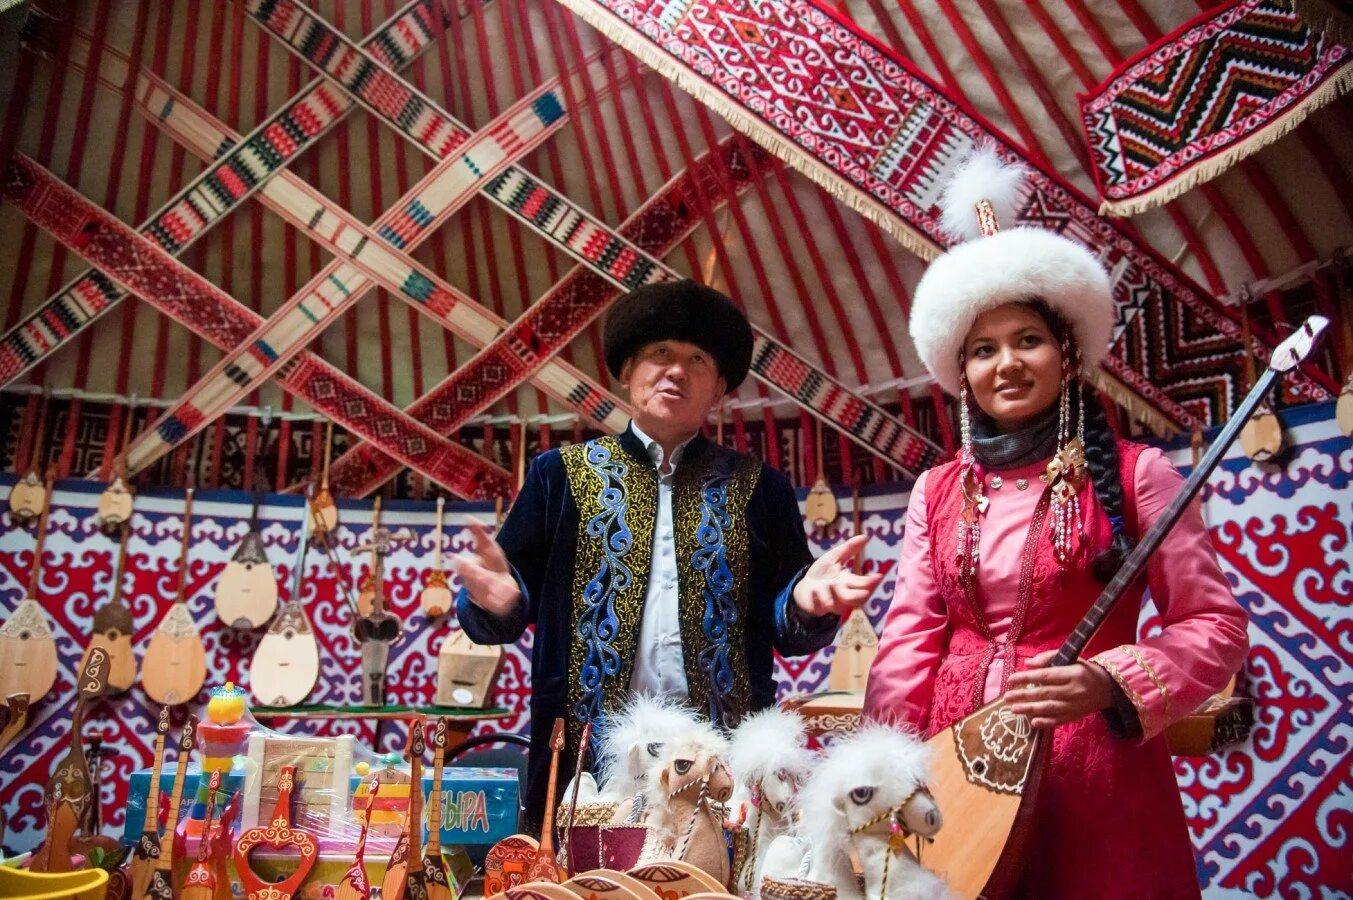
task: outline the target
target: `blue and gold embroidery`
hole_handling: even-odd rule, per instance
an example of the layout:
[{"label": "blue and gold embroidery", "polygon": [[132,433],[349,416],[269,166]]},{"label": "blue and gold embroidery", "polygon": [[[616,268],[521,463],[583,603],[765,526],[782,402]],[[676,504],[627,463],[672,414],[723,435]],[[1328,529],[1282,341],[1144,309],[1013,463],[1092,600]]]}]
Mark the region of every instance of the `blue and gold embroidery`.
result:
[{"label": "blue and gold embroidery", "polygon": [[715,445],[679,471],[674,493],[674,520],[679,558],[686,561],[679,572],[680,607],[687,680],[691,702],[717,724],[733,728],[746,711],[751,692],[745,648],[747,609],[748,536],[745,510],[760,477],[760,462]]},{"label": "blue and gold embroidery", "polygon": [[585,721],[600,721],[622,701],[631,671],[650,566],[657,505],[656,473],[629,455],[616,438],[605,437],[564,449],[561,454],[572,494],[579,508],[581,531],[577,544],[574,583],[574,641],[570,651],[569,705],[571,725]]},{"label": "blue and gold embroidery", "polygon": [[[582,721],[600,721],[624,701],[632,673],[651,563],[657,512],[657,475],[650,461],[632,457],[617,438],[605,437],[563,449],[561,456],[580,519],[574,577],[573,644],[570,650],[569,708],[570,741]],[[679,561],[678,589],[684,662],[691,704],[725,727],[733,727],[746,711],[751,694],[745,647],[749,559],[746,509],[761,474],[759,461],[709,444],[698,455],[682,460],[673,487],[673,519]]]}]

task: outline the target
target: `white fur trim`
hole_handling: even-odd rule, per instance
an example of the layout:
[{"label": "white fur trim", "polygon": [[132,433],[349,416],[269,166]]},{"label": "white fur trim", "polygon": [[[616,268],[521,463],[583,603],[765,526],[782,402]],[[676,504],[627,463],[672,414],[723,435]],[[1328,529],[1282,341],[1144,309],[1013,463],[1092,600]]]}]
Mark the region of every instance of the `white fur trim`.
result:
[{"label": "white fur trim", "polygon": [[728,761],[738,784],[750,785],[781,768],[797,772],[806,772],[812,763],[812,754],[807,748],[807,735],[806,724],[801,716],[774,706],[748,716],[741,722],[732,734]]},{"label": "white fur trim", "polygon": [[1011,229],[955,246],[929,266],[916,289],[910,317],[910,336],[923,363],[947,393],[958,395],[960,378],[959,355],[972,324],[982,313],[1011,302],[1041,299],[1068,320],[1087,371],[1099,365],[1107,352],[1115,313],[1109,278],[1101,264],[1086,248],[1049,230],[1028,227]]},{"label": "white fur trim", "polygon": [[1019,164],[1005,165],[993,149],[987,148],[969,154],[957,167],[942,191],[939,203],[941,210],[940,224],[943,231],[955,241],[967,241],[981,236],[975,206],[984,199],[991,204],[999,226],[1014,225],[1017,212],[1019,191],[1028,171]]},{"label": "white fur trim", "polygon": [[628,796],[641,788],[646,768],[657,760],[648,757],[646,748],[651,744],[661,744],[698,726],[699,721],[692,711],[677,701],[641,695],[633,698],[617,713],[609,717],[595,745],[603,792],[608,796]]}]

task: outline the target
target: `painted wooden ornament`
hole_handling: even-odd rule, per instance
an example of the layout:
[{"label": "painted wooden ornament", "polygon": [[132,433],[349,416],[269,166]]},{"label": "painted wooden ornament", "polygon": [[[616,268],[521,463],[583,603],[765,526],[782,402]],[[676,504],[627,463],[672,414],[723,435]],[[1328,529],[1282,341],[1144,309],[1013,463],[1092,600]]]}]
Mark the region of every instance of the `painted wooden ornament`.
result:
[{"label": "painted wooden ornament", "polygon": [[428,900],[451,900],[452,894],[448,874],[442,854],[441,839],[442,799],[442,778],[450,724],[446,718],[438,718],[433,736],[434,758],[433,782],[428,800],[428,835],[422,860],[423,880]]},{"label": "painted wooden ornament", "polygon": [[120,448],[112,480],[101,494],[98,501],[96,518],[100,527],[104,529],[118,528],[128,523],[132,515],[134,495],[128,483],[128,477],[126,469],[126,454],[135,415],[135,397],[133,397],[125,413]]},{"label": "painted wooden ornament", "polygon": [[369,900],[370,892],[370,885],[365,869],[364,852],[371,821],[371,814],[380,786],[380,778],[373,778],[370,784],[368,798],[358,839],[354,852],[353,862],[346,871],[336,894],[336,900]]},{"label": "painted wooden ornament", "polygon": [[[314,835],[292,826],[290,818],[292,794],[295,787],[296,766],[284,766],[281,771],[278,783],[278,799],[272,818],[266,827],[256,827],[243,832],[235,846],[233,856],[235,868],[248,900],[291,900],[318,860],[318,847]],[[295,851],[298,855],[298,867],[284,880],[277,883],[263,882],[250,866],[249,854],[259,846],[276,851]]]},{"label": "painted wooden ornament", "polygon": [[40,402],[36,428],[33,437],[33,448],[30,453],[28,470],[11,489],[8,502],[12,517],[18,522],[25,523],[42,515],[50,500],[50,492],[44,485],[43,469],[44,443],[49,396],[45,392]]},{"label": "painted wooden ornament", "polygon": [[315,539],[323,539],[338,526],[339,514],[338,508],[329,488],[329,471],[332,451],[333,421],[327,423],[322,470],[319,489],[311,500],[311,509],[316,520],[315,529]]}]

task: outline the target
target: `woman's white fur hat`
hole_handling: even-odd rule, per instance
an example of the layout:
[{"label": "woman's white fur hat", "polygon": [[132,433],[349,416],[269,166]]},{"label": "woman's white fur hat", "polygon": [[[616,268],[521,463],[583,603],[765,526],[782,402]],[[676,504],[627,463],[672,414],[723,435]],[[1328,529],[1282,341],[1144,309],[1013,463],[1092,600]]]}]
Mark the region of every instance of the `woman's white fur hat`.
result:
[{"label": "woman's white fur hat", "polygon": [[940,198],[942,228],[956,243],[929,266],[916,289],[910,316],[910,333],[920,359],[946,392],[957,396],[960,385],[960,352],[971,326],[982,313],[1010,302],[1042,299],[1069,323],[1081,353],[1084,371],[1097,367],[1107,353],[1115,311],[1109,278],[1101,264],[1084,246],[1046,229],[1019,226],[984,237],[976,207],[983,199],[991,204],[997,223],[1013,223],[1017,209],[1019,189],[1028,172],[1022,167],[1004,165],[992,149],[977,150],[959,165]]}]

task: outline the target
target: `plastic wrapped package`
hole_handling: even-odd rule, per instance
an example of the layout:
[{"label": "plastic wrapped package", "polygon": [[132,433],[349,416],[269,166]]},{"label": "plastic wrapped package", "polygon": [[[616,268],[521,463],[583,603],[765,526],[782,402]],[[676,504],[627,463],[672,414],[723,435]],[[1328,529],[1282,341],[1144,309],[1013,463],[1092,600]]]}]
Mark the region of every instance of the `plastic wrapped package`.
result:
[{"label": "plastic wrapped package", "polygon": [[[378,757],[351,735],[332,737],[278,732],[260,725],[247,710],[242,692],[229,685],[212,691],[212,699],[198,720],[196,747],[187,760],[175,839],[175,861],[182,874],[202,852],[237,889],[241,881],[232,859],[240,835],[252,828],[268,826],[280,811],[277,804],[285,786],[290,796],[285,812],[292,829],[309,835],[318,857],[295,896],[324,896],[341,882],[352,861],[370,805],[370,824],[364,856],[368,881],[380,885],[389,856],[406,827],[411,791],[409,762],[399,753]],[[453,876],[466,875],[464,847],[490,846],[516,831],[519,783],[516,770],[445,766],[437,804],[432,803],[435,777],[431,750],[424,755],[421,783],[424,816],[438,806],[441,844]],[[131,776],[123,842],[133,846],[147,830],[147,804],[154,804],[160,825],[148,831],[160,835],[171,806],[178,767],[183,763],[170,736],[160,774],[158,797],[151,790],[152,770],[138,771]],[[258,846],[249,854],[249,864],[260,881],[276,881],[297,868],[297,852]],[[208,775],[221,771],[211,830],[206,827]],[[371,795],[372,782],[380,782],[373,802]]]}]

